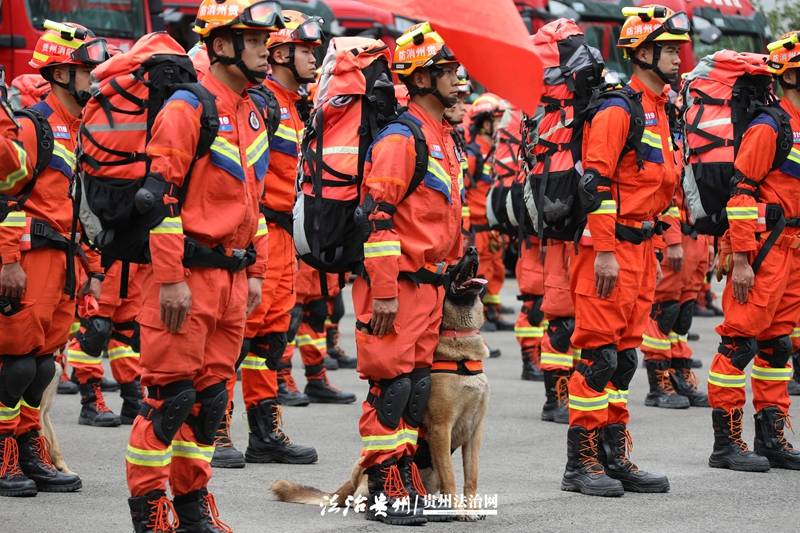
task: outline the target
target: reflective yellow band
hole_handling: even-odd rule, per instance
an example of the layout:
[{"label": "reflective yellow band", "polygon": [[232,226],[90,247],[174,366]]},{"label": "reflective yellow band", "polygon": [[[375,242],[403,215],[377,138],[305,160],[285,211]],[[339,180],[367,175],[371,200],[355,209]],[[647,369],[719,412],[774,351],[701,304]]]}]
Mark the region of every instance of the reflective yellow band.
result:
[{"label": "reflective yellow band", "polygon": [[729,220],[758,220],[758,207],[726,207],[727,216]]},{"label": "reflective yellow band", "polygon": [[666,216],[672,217],[675,218],[680,218],[680,212],[677,206],[672,206],[666,210],[664,214]]},{"label": "reflective yellow band", "polygon": [[321,351],[326,350],[327,345],[327,341],[326,337],[314,338],[310,335],[297,335],[296,340],[297,345],[301,348],[307,346],[313,346]]},{"label": "reflective yellow band", "polygon": [[26,217],[25,212],[21,211],[10,211],[4,221],[0,222],[0,227],[20,227],[24,228],[26,225]]},{"label": "reflective yellow band", "polygon": [[149,231],[152,234],[171,234],[182,235],[183,233],[182,221],[180,217],[165,217],[159,225]]},{"label": "reflective yellow band", "polygon": [[363,246],[365,259],[368,258],[372,258],[390,256],[401,256],[401,246],[400,241],[379,241],[377,242],[365,242]]},{"label": "reflective yellow band", "polygon": [[661,137],[659,134],[646,130],[644,130],[641,140],[644,144],[657,149],[663,149]]},{"label": "reflective yellow band", "polygon": [[246,150],[247,166],[253,166],[269,148],[269,140],[267,130],[261,132]]},{"label": "reflective yellow band", "polygon": [[21,401],[18,401],[16,405],[12,407],[8,407],[0,403],[0,421],[6,421],[15,419],[19,416],[20,408]]},{"label": "reflective yellow band", "polygon": [[101,357],[95,357],[80,350],[76,349],[67,349],[67,358],[68,362],[73,363],[87,364],[94,365],[101,365],[102,361]]},{"label": "reflective yellow band", "polygon": [[627,404],[628,402],[629,390],[620,390],[604,389],[608,395],[608,403]]},{"label": "reflective yellow band", "polygon": [[642,347],[648,348],[652,350],[663,351],[667,351],[671,350],[671,343],[669,339],[661,339],[649,336],[650,335],[642,334]]},{"label": "reflective yellow band", "polygon": [[540,361],[542,365],[548,364],[567,368],[571,368],[573,365],[573,356],[570,354],[564,354],[552,352],[542,352]]},{"label": "reflective yellow band", "polygon": [[724,374],[709,371],[708,383],[719,387],[738,388],[745,388],[746,376],[743,374],[734,375]]},{"label": "reflective yellow band", "polygon": [[173,440],[172,447],[173,457],[180,457],[198,460],[210,463],[213,457],[214,451],[214,445],[206,446],[189,441]]},{"label": "reflective yellow band", "polygon": [[281,138],[294,143],[298,143],[298,139],[302,137],[302,132],[299,132],[283,124],[280,124],[275,134],[277,136]]},{"label": "reflective yellow band", "polygon": [[569,394],[569,408],[581,411],[594,411],[607,409],[609,401],[609,395],[605,392],[603,395],[593,398],[581,397]]},{"label": "reflective yellow band", "polygon": [[499,294],[491,294],[487,293],[484,297],[483,299],[483,303],[488,304],[495,304],[499,305],[501,302],[501,298]]},{"label": "reflective yellow band", "polygon": [[62,144],[57,141],[54,142],[53,154],[61,158],[69,165],[71,169],[75,167],[77,159],[74,153],[67,148]]},{"label": "reflective yellow band", "polygon": [[260,214],[259,218],[257,231],[255,237],[263,236],[268,234],[268,226],[264,216]]},{"label": "reflective yellow band", "polygon": [[393,434],[388,435],[370,436],[362,436],[362,450],[372,451],[387,450],[393,450],[403,445],[407,444],[416,445],[418,437],[418,431],[409,428],[400,430]]},{"label": "reflective yellow band", "polygon": [[544,333],[544,327],[529,327],[515,326],[514,333],[517,338],[539,338],[543,337]]},{"label": "reflective yellow band", "polygon": [[171,462],[173,450],[171,446],[161,450],[146,450],[134,447],[129,444],[127,448],[126,459],[127,462],[135,465],[149,467],[163,467],[168,466]]},{"label": "reflective yellow band", "polygon": [[247,370],[266,371],[270,370],[266,365],[266,359],[253,355],[247,355],[241,364],[241,368]]},{"label": "reflective yellow band", "polygon": [[598,208],[594,211],[589,214],[615,214],[617,210],[617,205],[615,200],[603,200]]},{"label": "reflective yellow band", "polygon": [[140,354],[133,350],[133,348],[129,346],[118,346],[109,350],[108,351],[109,360],[113,361],[125,358],[139,358]]},{"label": "reflective yellow band", "polygon": [[12,140],[12,144],[15,149],[20,166],[11,172],[4,178],[0,182],[0,191],[7,191],[13,188],[21,180],[28,176],[27,165],[27,155],[25,151],[18,142]]},{"label": "reflective yellow band", "polygon": [[800,338],[800,328],[796,327],[795,327],[791,335],[792,338]]},{"label": "reflective yellow band", "polygon": [[40,410],[40,406],[33,406],[27,403],[24,398],[20,400],[20,407],[34,410],[38,411]]},{"label": "reflective yellow band", "polygon": [[751,378],[766,381],[789,381],[792,379],[793,371],[792,367],[784,368],[775,368],[753,365],[751,373]]},{"label": "reflective yellow band", "polygon": [[462,206],[462,217],[464,217],[465,218],[470,216],[470,210],[469,206]]}]

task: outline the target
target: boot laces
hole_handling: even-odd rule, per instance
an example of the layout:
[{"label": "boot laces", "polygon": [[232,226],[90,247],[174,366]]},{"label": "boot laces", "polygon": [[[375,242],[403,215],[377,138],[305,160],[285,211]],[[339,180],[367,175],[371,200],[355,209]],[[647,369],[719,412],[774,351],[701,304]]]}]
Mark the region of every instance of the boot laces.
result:
[{"label": "boot laces", "polygon": [[227,410],[222,423],[218,428],[214,440],[214,445],[217,447],[232,447],[232,441],[230,437],[231,411]]},{"label": "boot laces", "polygon": [[789,451],[794,449],[791,443],[786,440],[784,432],[784,427],[788,428],[794,434],[790,416],[788,412],[781,412],[773,424],[776,438],[781,449]]},{"label": "boot laces", "polygon": [[273,433],[277,435],[282,441],[288,445],[290,445],[292,442],[288,436],[282,431],[282,409],[277,405],[273,405],[273,411],[274,415],[273,418],[274,422],[273,429]]},{"label": "boot laces", "polygon": [[99,413],[111,412],[111,409],[106,405],[102,391],[101,386],[99,380],[92,383],[93,390],[95,397],[95,410]]},{"label": "boot laces", "polygon": [[203,511],[215,527],[226,533],[233,533],[233,529],[219,518],[219,512],[214,495],[211,493],[207,493],[204,497]]},{"label": "boot laces", "polygon": [[408,496],[408,493],[403,483],[401,474],[397,465],[398,464],[392,464],[391,466],[385,467],[382,471],[385,476],[384,483],[384,491],[387,497],[395,499],[403,498]]},{"label": "boot laces", "polygon": [[658,381],[658,385],[663,394],[670,396],[677,394],[673,386],[670,378],[675,369],[665,369],[663,370],[657,370],[655,371]]},{"label": "boot laces", "polygon": [[626,428],[625,431],[621,432],[619,436],[619,448],[621,452],[619,459],[619,461],[628,472],[636,472],[639,470],[636,464],[629,460],[629,456],[633,449],[633,441],[632,436]]},{"label": "boot laces", "polygon": [[155,533],[171,533],[179,527],[180,523],[179,518],[174,508],[171,500],[165,494],[158,499],[150,502],[151,507],[149,517],[149,522],[147,527]]},{"label": "boot laces", "polygon": [[604,470],[598,459],[598,431],[592,431],[585,434],[585,438],[581,442],[581,447],[579,451],[580,455],[579,459],[584,468],[591,473],[600,474],[604,474]]},{"label": "boot laces", "polygon": [[419,495],[424,497],[428,494],[421,477],[418,467],[414,461],[410,461],[410,466],[412,486]]},{"label": "boot laces", "polygon": [[56,469],[54,464],[53,464],[49,450],[49,444],[46,438],[42,435],[39,435],[33,439],[31,443],[34,451],[41,462],[47,467],[54,470]]},{"label": "boot laces", "polygon": [[563,407],[568,405],[568,400],[569,396],[568,385],[569,379],[565,376],[560,376],[556,381],[555,385],[555,389],[557,401],[558,405]]},{"label": "boot laces", "polygon": [[741,452],[745,453],[749,451],[747,443],[742,439],[743,417],[743,411],[740,409],[734,409],[729,412],[729,422],[730,440],[740,448]]},{"label": "boot laces", "polygon": [[690,368],[682,368],[681,372],[683,380],[690,386],[692,390],[697,390],[698,386],[698,383],[696,375]]},{"label": "boot laces", "polygon": [[7,477],[15,477],[22,476],[23,474],[19,465],[19,451],[16,439],[12,437],[7,437],[0,442],[3,449],[2,456],[2,464],[0,467],[0,478]]}]

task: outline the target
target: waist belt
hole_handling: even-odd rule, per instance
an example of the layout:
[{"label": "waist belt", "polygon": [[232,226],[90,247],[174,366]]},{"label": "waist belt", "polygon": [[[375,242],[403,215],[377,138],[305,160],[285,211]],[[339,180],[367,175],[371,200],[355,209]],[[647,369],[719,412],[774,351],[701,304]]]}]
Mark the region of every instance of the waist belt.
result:
[{"label": "waist belt", "polygon": [[431,373],[451,373],[461,375],[476,375],[484,373],[483,362],[479,360],[462,360],[458,361],[433,361],[431,369]]},{"label": "waist belt", "polygon": [[669,224],[658,220],[652,221],[625,221],[621,222],[617,221],[615,225],[615,235],[617,239],[635,244],[640,244],[646,240],[651,239],[654,235],[663,233],[665,229],[669,227]]},{"label": "waist belt", "polygon": [[487,224],[485,225],[472,225],[470,226],[470,230],[475,233],[490,231],[493,229]]},{"label": "waist belt", "polygon": [[536,301],[543,298],[543,296],[541,295],[525,294],[520,294],[516,296],[516,300],[521,302]]},{"label": "waist belt", "polygon": [[264,216],[267,221],[275,223],[291,235],[293,234],[293,217],[292,213],[279,212],[268,208],[263,205],[260,205],[260,211]]},{"label": "waist belt", "polygon": [[255,263],[256,255],[255,250],[252,245],[245,249],[235,249],[229,256],[223,247],[219,246],[212,248],[205,245],[189,237],[185,237],[183,265],[189,268],[194,267],[198,267],[219,268],[234,272],[242,270]]},{"label": "waist belt", "polygon": [[697,233],[694,227],[684,222],[681,222],[680,227],[682,235],[683,234],[691,237],[694,239],[698,238],[697,237]]},{"label": "waist belt", "polygon": [[767,204],[765,210],[764,216],[766,229],[770,232],[757,254],[751,266],[752,270],[756,274],[772,247],[778,242],[782,242],[784,247],[790,247],[795,237],[788,237],[781,239],[783,231],[785,227],[800,227],[800,217],[785,218],[781,205],[775,204]]},{"label": "waist belt", "polygon": [[424,267],[414,272],[401,272],[398,278],[409,280],[417,284],[427,284],[437,286],[445,286],[449,281],[449,274],[446,273],[446,263],[443,262]]},{"label": "waist belt", "polygon": [[66,263],[66,275],[65,280],[64,293],[70,295],[71,299],[74,295],[77,281],[74,262],[76,252],[85,258],[84,251],[77,247],[77,243],[72,242],[51,227],[47,222],[37,219],[31,219],[30,232],[30,249],[51,248],[64,252],[67,256]]}]

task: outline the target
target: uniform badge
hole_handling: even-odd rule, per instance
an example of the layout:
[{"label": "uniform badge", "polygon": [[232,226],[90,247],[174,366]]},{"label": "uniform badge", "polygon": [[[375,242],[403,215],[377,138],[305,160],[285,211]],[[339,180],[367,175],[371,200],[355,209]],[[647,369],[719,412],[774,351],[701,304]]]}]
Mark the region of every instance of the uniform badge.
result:
[{"label": "uniform badge", "polygon": [[251,112],[249,116],[249,124],[251,128],[255,131],[259,130],[260,124],[259,120],[255,111],[251,111]]},{"label": "uniform badge", "polygon": [[70,139],[70,135],[69,130],[66,125],[56,125],[53,129],[53,137],[57,139]]}]

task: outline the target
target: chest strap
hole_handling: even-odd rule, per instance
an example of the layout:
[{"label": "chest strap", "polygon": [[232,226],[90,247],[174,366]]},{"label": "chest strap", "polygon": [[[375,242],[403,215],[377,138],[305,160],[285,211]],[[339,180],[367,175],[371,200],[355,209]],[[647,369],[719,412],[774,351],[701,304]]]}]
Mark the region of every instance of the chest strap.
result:
[{"label": "chest strap", "polygon": [[477,375],[483,373],[483,361],[465,360],[458,361],[433,361],[431,369],[431,373],[449,373],[461,375]]}]

